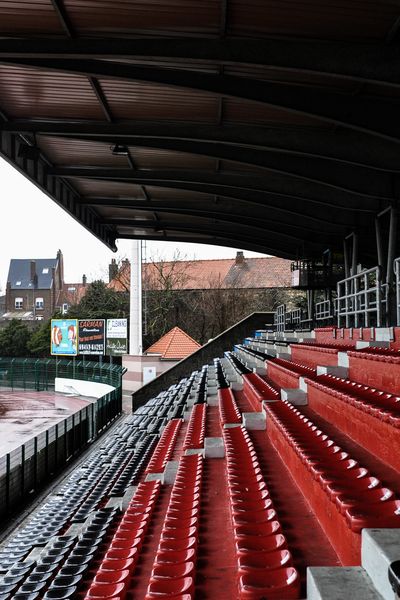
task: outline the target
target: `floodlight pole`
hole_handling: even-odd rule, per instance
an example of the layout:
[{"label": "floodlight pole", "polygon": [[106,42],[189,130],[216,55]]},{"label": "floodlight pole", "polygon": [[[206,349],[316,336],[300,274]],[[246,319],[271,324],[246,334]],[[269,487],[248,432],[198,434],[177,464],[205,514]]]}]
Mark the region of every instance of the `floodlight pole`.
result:
[{"label": "floodlight pole", "polygon": [[129,355],[142,355],[142,267],[142,249],[140,240],[135,240],[132,242],[131,255],[130,282],[130,344]]}]

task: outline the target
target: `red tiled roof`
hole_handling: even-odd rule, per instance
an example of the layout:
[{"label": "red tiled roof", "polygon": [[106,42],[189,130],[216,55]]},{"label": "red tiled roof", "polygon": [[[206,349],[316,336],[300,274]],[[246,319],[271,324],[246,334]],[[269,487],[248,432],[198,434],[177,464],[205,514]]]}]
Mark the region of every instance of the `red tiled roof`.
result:
[{"label": "red tiled roof", "polygon": [[79,283],[63,283],[63,286],[59,293],[57,304],[60,306],[64,303],[66,303],[70,306],[78,304],[82,299],[85,295],[88,289],[88,285],[81,282]]},{"label": "red tiled roof", "polygon": [[201,347],[197,342],[186,333],[178,327],[175,327],[163,336],[149,348],[145,351],[145,355],[154,354],[160,355],[162,359],[179,360],[185,358]]},{"label": "red tiled roof", "polygon": [[[169,279],[172,289],[189,289],[244,288],[262,288],[291,287],[291,281],[290,260],[274,257],[261,257],[259,258],[244,258],[241,262],[234,258],[228,259],[201,260],[149,263],[143,264],[143,288],[148,289],[165,289],[163,282]],[[117,291],[125,291],[129,289],[130,279],[130,265],[126,261],[120,271],[119,275],[107,285]]]}]

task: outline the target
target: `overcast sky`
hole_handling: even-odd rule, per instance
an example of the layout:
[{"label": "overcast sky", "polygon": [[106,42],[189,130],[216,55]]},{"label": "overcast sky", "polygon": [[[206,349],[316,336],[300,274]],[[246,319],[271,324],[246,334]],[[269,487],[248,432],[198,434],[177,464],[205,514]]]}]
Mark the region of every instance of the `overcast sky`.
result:
[{"label": "overcast sky", "polygon": [[[10,258],[55,258],[58,249],[63,250],[65,281],[69,283],[79,282],[83,274],[87,275],[89,281],[98,278],[106,279],[110,258],[129,257],[131,242],[126,240],[117,241],[118,253],[112,252],[17,171],[6,162],[0,158],[0,187],[1,201],[0,236],[0,292],[5,293]],[[166,259],[172,258],[177,247],[181,254],[191,259],[218,258],[235,257],[236,249],[195,244],[164,242],[147,242],[147,255],[152,256],[159,255]],[[245,256],[263,256],[257,253],[245,251]]]}]

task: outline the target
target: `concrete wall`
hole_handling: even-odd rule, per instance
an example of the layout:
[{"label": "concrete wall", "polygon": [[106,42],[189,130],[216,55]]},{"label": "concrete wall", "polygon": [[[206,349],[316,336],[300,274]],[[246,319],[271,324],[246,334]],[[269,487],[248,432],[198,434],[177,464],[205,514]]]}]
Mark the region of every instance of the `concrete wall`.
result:
[{"label": "concrete wall", "polygon": [[91,381],[87,381],[75,379],[61,378],[55,378],[55,391],[62,393],[72,393],[75,395],[80,395],[95,398],[99,398],[107,394],[115,389],[112,385],[105,384]]},{"label": "concrete wall", "polygon": [[178,361],[162,360],[154,356],[144,356],[124,355],[122,363],[127,370],[123,377],[123,392],[133,393],[140,389],[143,384],[143,367],[156,367],[156,376],[159,376],[177,364]]},{"label": "concrete wall", "polygon": [[240,343],[248,336],[253,334],[255,330],[265,328],[267,323],[272,325],[274,312],[258,312],[251,314],[241,321],[225,331],[203,346],[198,350],[137,391],[132,394],[132,404],[133,410],[142,405],[149,399],[155,396],[161,391],[176,383],[181,379],[189,375],[193,371],[198,369],[204,364],[208,364],[216,357],[222,357],[224,352],[233,348],[234,344]]}]

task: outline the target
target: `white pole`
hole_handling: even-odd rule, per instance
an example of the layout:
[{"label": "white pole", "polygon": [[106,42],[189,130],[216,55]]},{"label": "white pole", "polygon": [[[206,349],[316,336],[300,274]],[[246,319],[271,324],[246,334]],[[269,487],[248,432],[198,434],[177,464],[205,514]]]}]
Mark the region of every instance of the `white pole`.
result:
[{"label": "white pole", "polygon": [[132,242],[131,265],[130,288],[130,344],[129,355],[142,355],[142,261],[141,240],[135,240]]}]

